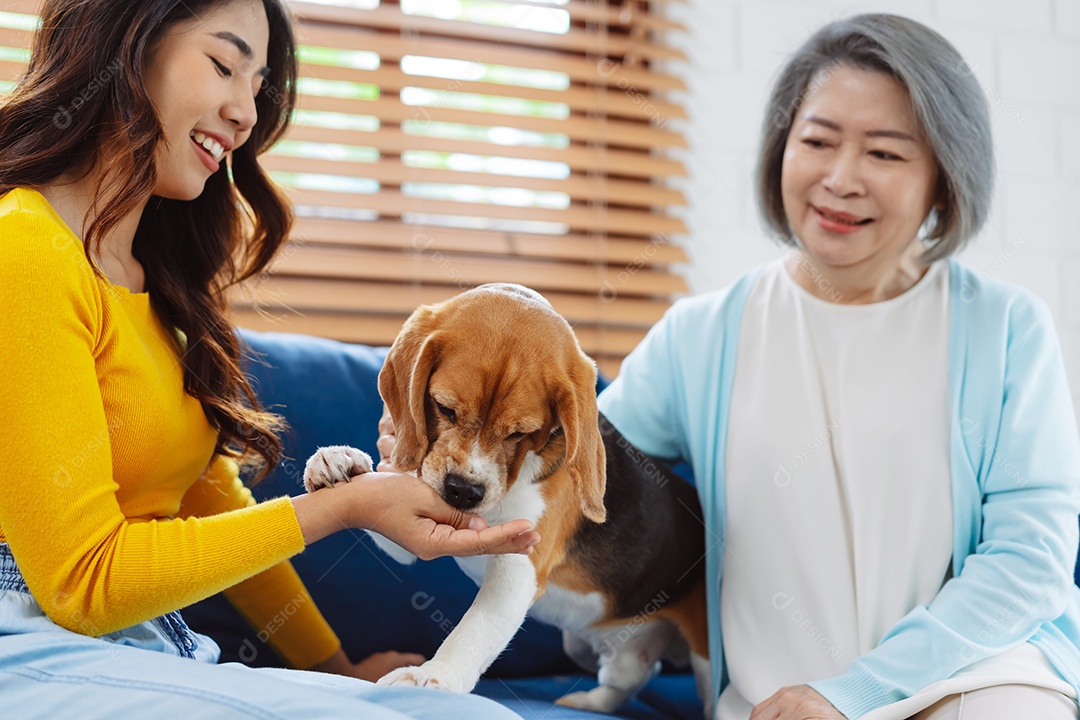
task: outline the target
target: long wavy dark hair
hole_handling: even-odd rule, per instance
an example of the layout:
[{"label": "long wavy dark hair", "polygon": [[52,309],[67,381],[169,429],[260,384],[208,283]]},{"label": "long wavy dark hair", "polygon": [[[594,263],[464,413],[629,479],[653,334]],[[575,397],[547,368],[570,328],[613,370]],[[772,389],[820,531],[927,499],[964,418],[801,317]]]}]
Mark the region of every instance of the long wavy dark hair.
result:
[{"label": "long wavy dark hair", "polygon": [[262,410],[240,364],[240,341],[225,315],[225,289],[257,275],[267,266],[291,229],[292,215],[289,204],[255,159],[285,133],[295,104],[297,65],[291,19],[281,0],[262,0],[269,23],[268,75],[256,99],[258,120],[248,141],[231,155],[231,163],[212,175],[197,200],[181,201],[152,197],[156,182],[155,151],[164,134],[145,87],[143,74],[150,51],[172,26],[229,0],[46,0],[41,7],[42,25],[35,38],[29,66],[12,93],[0,105],[0,194],[19,187],[40,188],[73,173],[88,173],[99,163],[107,168],[94,203],[95,215],[83,238],[88,261],[108,232],[149,197],[133,243],[133,255],[142,264],[153,310],[166,326],[177,329],[176,348],[182,362],[184,391],[199,400],[211,425],[219,432],[214,453],[261,465],[256,482],[276,466],[283,450],[277,433],[286,427],[282,418]]}]

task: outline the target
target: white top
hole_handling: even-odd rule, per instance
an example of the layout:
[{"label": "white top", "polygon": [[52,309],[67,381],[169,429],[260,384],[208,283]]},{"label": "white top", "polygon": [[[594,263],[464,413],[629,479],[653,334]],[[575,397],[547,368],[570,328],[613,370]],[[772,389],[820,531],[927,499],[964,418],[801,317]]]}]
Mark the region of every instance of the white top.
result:
[{"label": "white top", "polygon": [[[797,284],[780,258],[764,270],[748,297],[739,342],[731,402],[726,473],[727,514],[720,616],[730,682],[717,707],[718,720],[747,720],[752,707],[781,688],[842,674],[853,660],[873,649],[892,626],[917,605],[930,603],[949,576],[952,551],[952,516],[949,461],[949,404],[948,381],[949,281],[946,263],[935,263],[915,286],[894,299],[866,305],[842,305],[819,299]],[[1037,649],[1027,645],[1019,659],[1049,683],[1061,682]]]}]

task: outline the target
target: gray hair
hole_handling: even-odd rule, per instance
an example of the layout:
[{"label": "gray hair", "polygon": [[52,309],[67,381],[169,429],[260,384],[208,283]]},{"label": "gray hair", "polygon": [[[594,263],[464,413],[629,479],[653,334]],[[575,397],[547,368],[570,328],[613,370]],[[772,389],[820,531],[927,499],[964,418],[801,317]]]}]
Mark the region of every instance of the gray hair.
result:
[{"label": "gray hair", "polygon": [[781,173],[785,148],[794,115],[828,70],[840,66],[883,72],[895,78],[907,89],[914,112],[939,167],[938,198],[944,208],[932,210],[924,227],[928,248],[922,258],[928,262],[944,258],[959,250],[982,226],[988,216],[994,181],[994,158],[987,100],[972,71],[955,48],[939,34],[914,20],[887,14],[865,14],[830,23],[815,33],[786,63],[772,91],[764,121],[756,174],[759,210],[766,225],[785,244],[796,245],[782,202]]}]

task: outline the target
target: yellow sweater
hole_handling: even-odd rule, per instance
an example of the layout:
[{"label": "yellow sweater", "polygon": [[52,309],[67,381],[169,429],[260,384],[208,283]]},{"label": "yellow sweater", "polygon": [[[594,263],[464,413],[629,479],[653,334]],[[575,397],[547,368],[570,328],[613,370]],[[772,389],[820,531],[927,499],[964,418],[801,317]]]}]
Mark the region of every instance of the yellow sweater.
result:
[{"label": "yellow sweater", "polygon": [[183,392],[181,367],[165,329],[151,309],[148,295],[110,284],[94,275],[80,241],[38,191],[18,188],[0,197],[0,388],[0,454],[7,468],[0,490],[0,541],[7,542],[33,595],[51,620],[64,627],[93,637],[137,624],[227,589],[228,598],[292,665],[305,669],[330,657],[341,646],[286,559],[304,549],[300,526],[288,497],[257,504],[239,479],[236,463],[212,455],[216,435],[197,400]]}]

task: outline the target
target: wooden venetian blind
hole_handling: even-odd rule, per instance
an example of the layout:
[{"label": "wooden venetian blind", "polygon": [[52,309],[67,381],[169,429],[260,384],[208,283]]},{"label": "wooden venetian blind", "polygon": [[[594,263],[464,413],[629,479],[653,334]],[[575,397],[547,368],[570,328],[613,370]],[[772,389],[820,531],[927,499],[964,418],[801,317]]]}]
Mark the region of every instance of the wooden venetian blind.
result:
[{"label": "wooden venetian blind", "polygon": [[[574,326],[584,348],[610,374],[687,284],[674,267],[688,258],[675,240],[687,228],[668,211],[686,201],[667,181],[686,172],[668,153],[686,144],[674,127],[686,113],[665,95],[686,88],[680,79],[657,69],[666,60],[686,58],[664,40],[684,30],[657,11],[658,0],[327,0],[323,3],[292,2],[301,46],[300,98],[293,128],[263,162],[294,199],[298,220],[292,237],[264,277],[237,290],[230,299],[232,318],[243,327],[314,334],[354,342],[389,344],[412,309],[485,282],[517,282],[540,290]],[[26,60],[18,50],[30,46],[25,16],[0,15],[0,45],[15,49],[0,55],[0,81],[14,82]],[[38,0],[0,0],[12,10],[32,14]]]}]

